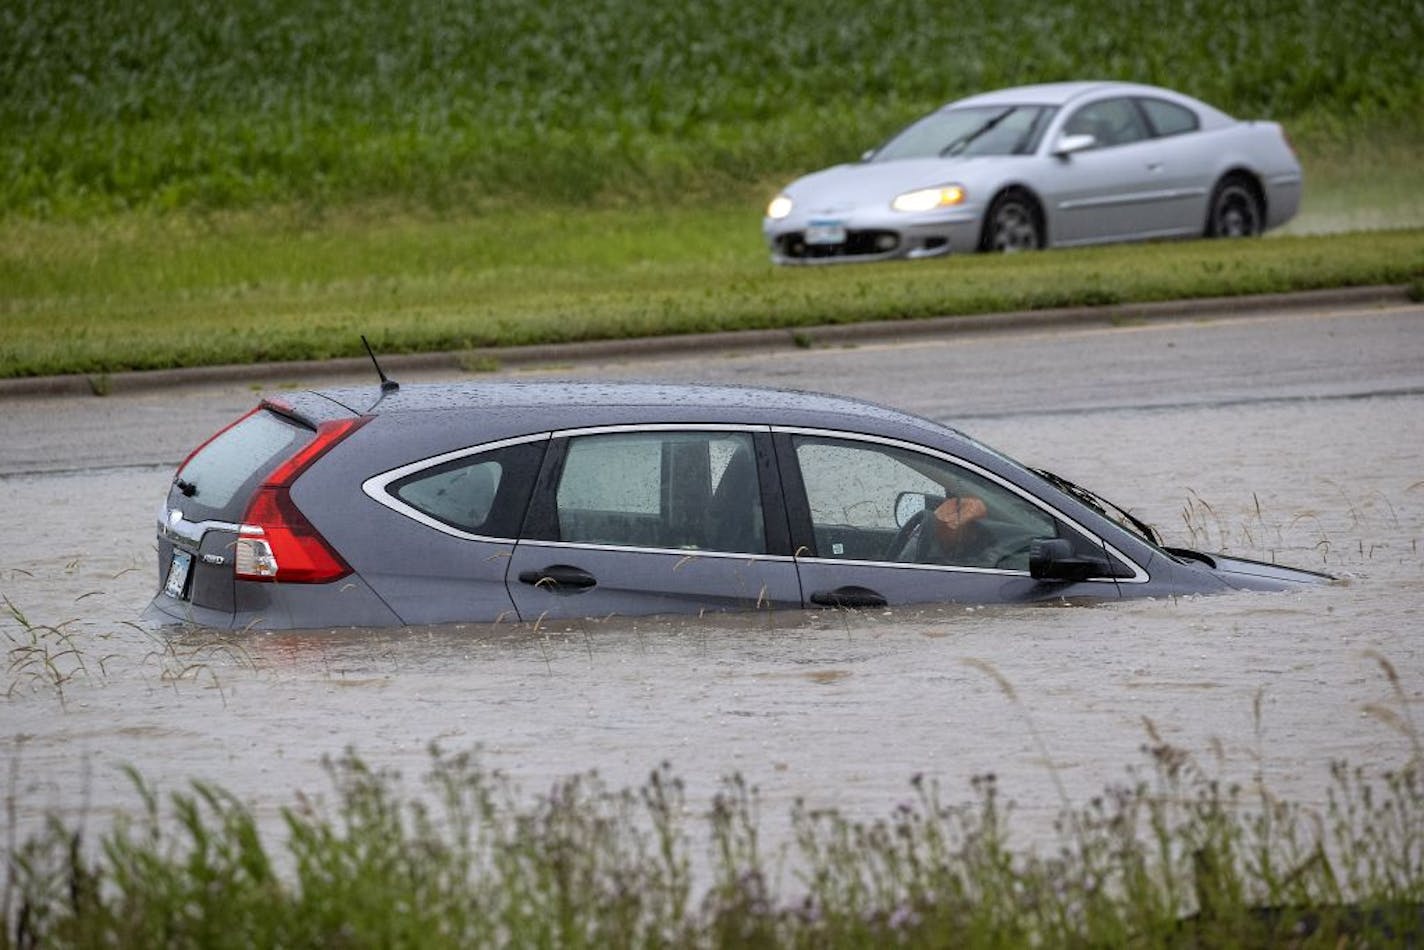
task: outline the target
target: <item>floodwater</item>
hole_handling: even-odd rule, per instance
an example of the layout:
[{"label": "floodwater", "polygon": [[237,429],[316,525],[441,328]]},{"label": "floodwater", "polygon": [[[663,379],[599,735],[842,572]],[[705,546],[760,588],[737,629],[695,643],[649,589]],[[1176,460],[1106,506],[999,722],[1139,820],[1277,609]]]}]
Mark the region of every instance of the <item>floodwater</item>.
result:
[{"label": "floodwater", "polygon": [[[1222,777],[1245,780],[1258,773],[1278,796],[1322,802],[1332,759],[1382,769],[1408,761],[1410,741],[1371,705],[1419,721],[1424,675],[1420,640],[1424,577],[1424,396],[1404,395],[955,420],[968,432],[1026,462],[1045,465],[1135,509],[1174,542],[1328,570],[1347,581],[1301,594],[1228,596],[1094,606],[758,615],[712,620],[608,620],[578,624],[239,635],[152,632],[132,625],[156,586],[153,514],[172,470],[166,467],[0,478],[0,588],[9,602],[1,621],[0,754],[23,833],[48,809],[91,825],[138,801],[120,766],[130,764],[163,790],[200,778],[227,788],[269,820],[301,790],[317,796],[330,788],[320,760],[352,747],[370,763],[399,769],[416,788],[432,741],[449,751],[479,748],[484,764],[506,771],[527,795],[545,791],[556,778],[595,768],[613,787],[639,783],[663,760],[687,782],[693,802],[711,795],[720,777],[738,771],[759,788],[769,817],[798,797],[867,818],[889,814],[917,772],[938,779],[948,800],[970,799],[970,777],[991,771],[1029,829],[1059,806],[1058,782],[1078,804],[1143,761],[1148,724]],[[1399,672],[1398,692],[1382,672],[1381,656]]]}]

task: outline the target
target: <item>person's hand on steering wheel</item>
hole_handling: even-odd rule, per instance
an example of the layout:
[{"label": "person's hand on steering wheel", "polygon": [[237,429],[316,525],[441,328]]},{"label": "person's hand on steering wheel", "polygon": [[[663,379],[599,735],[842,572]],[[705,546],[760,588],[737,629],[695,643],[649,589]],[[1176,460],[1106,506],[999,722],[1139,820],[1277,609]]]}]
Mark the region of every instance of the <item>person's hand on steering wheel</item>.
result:
[{"label": "person's hand on steering wheel", "polygon": [[931,519],[936,539],[944,550],[952,551],[958,548],[965,540],[973,523],[986,516],[988,511],[984,501],[974,496],[958,496],[948,498],[933,511]]}]

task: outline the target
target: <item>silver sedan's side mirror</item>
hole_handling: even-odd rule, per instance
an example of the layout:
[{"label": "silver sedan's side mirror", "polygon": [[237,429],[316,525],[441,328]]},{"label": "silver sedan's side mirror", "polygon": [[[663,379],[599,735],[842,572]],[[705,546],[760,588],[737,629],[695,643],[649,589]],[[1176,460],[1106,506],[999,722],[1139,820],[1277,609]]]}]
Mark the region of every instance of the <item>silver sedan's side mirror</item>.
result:
[{"label": "silver sedan's side mirror", "polygon": [[1093,148],[1098,144],[1095,135],[1086,134],[1067,134],[1060,136],[1053,151],[1054,155],[1061,158],[1066,157],[1074,153]]}]

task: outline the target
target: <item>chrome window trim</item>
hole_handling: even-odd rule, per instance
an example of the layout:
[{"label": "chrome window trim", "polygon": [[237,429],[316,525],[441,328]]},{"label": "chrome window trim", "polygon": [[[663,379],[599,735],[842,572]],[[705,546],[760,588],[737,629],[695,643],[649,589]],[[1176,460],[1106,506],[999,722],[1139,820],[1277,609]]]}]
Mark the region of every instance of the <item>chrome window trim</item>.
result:
[{"label": "chrome window trim", "polygon": [[363,481],[361,486],[363,493],[382,506],[443,534],[465,540],[501,544],[512,544],[518,539],[512,538],[481,535],[459,529],[424,513],[405,502],[389,491],[389,484],[415,473],[466,457],[477,455],[509,446],[549,440],[552,433],[543,432],[530,435],[513,437],[474,445],[428,457],[370,477]]},{"label": "chrome window trim", "polygon": [[[914,442],[844,430],[762,424],[722,423],[624,423],[554,430],[486,442],[418,460],[364,480],[361,490],[375,502],[445,535],[469,541],[567,549],[790,562],[804,560],[819,563],[1018,576],[1029,576],[1025,571],[946,565],[920,564],[852,559],[816,558],[763,554],[521,539],[481,535],[457,529],[406,504],[388,491],[389,484],[409,475],[447,462],[513,445],[578,436],[625,433],[682,431],[699,432],[713,431],[781,433],[885,445],[934,457],[972,472],[995,483],[1075,529],[1114,558],[1134,570],[1131,578],[1090,578],[1088,583],[1137,584],[1150,582],[1150,575],[1142,566],[1071,517],[991,471],[966,459]],[[236,531],[238,526],[212,522],[212,526]]]},{"label": "chrome window trim", "polygon": [[[884,436],[807,427],[770,426],[774,433],[880,444],[933,457],[968,470],[997,484],[1072,527],[1114,558],[1135,572],[1132,578],[1090,578],[1085,582],[1116,584],[1140,584],[1149,582],[1151,578],[1144,568],[1098,535],[1042,499],[982,466],[940,450],[919,444]],[[844,563],[871,566],[915,567],[964,572],[1003,574],[1018,576],[1029,576],[1028,572],[963,566],[901,564],[888,561],[856,561],[817,557],[804,560],[830,564]]]},{"label": "chrome window trim", "polygon": [[707,549],[662,548],[587,542],[575,542],[522,539],[517,542],[518,547],[533,547],[666,555],[681,556],[687,558],[711,558],[750,561],[765,561],[794,563],[797,558],[787,555],[757,554],[745,552],[730,552]]},{"label": "chrome window trim", "polygon": [[588,435],[625,433],[682,431],[697,432],[715,431],[736,432],[771,432],[773,427],[767,424],[709,423],[650,423],[644,424],[633,423],[629,424],[616,424],[556,430],[550,434],[555,438],[570,438]]},{"label": "chrome window trim", "polygon": [[1028,572],[1010,569],[977,567],[966,565],[951,565],[907,562],[883,561],[826,557],[812,557],[806,556],[798,559],[798,563],[868,567],[936,571],[940,572],[963,573],[1025,577],[1029,576]]},{"label": "chrome window trim", "polygon": [[[390,484],[412,474],[462,458],[518,444],[589,435],[647,432],[689,431],[770,432],[770,426],[762,424],[676,423],[623,423],[547,431],[477,444],[425,458],[367,478],[361,485],[363,493],[381,505],[436,531],[458,539],[499,544],[513,544],[520,539],[485,535],[464,531],[432,517],[407,504],[389,491]],[[637,550],[649,552],[688,554],[684,549],[658,549],[611,546],[581,545],[592,549]],[[731,552],[706,552],[699,550],[698,554],[730,554],[735,557],[773,557],[769,555],[750,555]],[[572,542],[541,542],[525,541],[521,543],[568,544]]]}]

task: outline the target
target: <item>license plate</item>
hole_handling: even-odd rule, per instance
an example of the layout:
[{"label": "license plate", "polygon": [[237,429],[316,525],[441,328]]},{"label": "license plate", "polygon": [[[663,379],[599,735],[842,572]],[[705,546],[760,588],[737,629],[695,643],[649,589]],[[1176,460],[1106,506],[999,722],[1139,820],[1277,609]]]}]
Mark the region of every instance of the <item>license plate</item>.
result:
[{"label": "license plate", "polygon": [[181,599],[185,593],[192,563],[192,555],[186,551],[174,549],[164,589],[164,593],[172,597]]},{"label": "license plate", "polygon": [[805,240],[808,245],[844,244],[848,233],[842,221],[813,220],[808,223],[805,234]]}]

